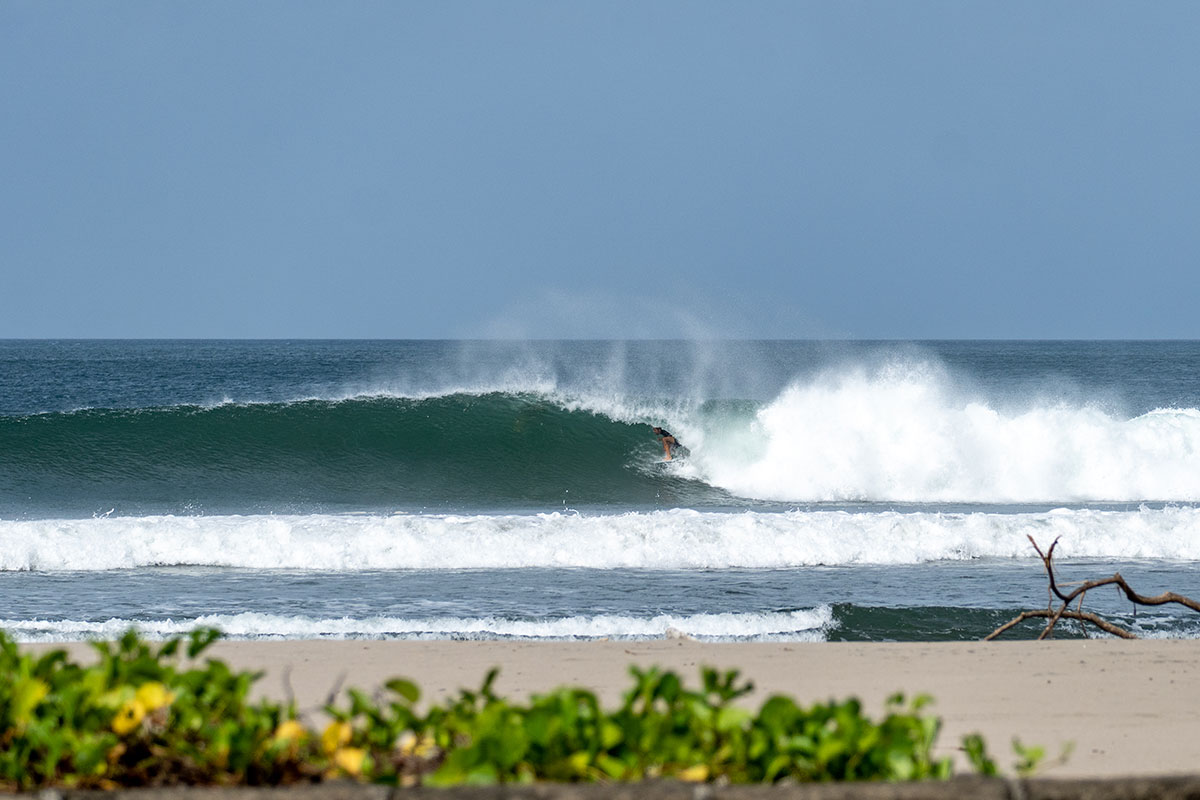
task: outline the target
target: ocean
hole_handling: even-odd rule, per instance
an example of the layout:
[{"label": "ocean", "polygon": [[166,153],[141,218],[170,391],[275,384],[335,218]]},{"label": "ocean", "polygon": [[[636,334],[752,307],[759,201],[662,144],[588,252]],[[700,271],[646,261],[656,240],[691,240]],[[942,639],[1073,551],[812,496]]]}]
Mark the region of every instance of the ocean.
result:
[{"label": "ocean", "polygon": [[[1200,599],[1200,342],[430,341],[46,341],[0,340],[0,629],[25,642],[113,637],[133,626],[156,638],[211,624],[233,638],[640,639],[685,635],[715,641],[977,640],[1020,611],[1047,606],[1046,576],[1027,536],[1055,551],[1061,582],[1121,574],[1143,595],[1170,590]],[[1177,607],[1134,608],[1110,588],[1088,594],[1084,607],[1148,637],[1197,637],[1200,615]],[[666,465],[651,425],[668,428],[691,452]],[[1040,627],[1030,622],[1012,636],[1031,639]],[[1067,624],[1059,636],[1089,635]]]}]

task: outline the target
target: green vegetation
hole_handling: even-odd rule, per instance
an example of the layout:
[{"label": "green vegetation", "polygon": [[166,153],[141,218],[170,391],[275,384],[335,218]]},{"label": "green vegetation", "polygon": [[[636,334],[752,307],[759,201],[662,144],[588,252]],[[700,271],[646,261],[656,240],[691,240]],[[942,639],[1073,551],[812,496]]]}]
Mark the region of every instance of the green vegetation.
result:
[{"label": "green vegetation", "polygon": [[[553,781],[626,781],[657,777],[691,781],[761,782],[946,778],[952,771],[950,760],[931,755],[941,721],[921,714],[926,697],[907,705],[899,694],[890,700],[884,718],[877,723],[863,714],[858,700],[801,707],[788,697],[771,696],[756,713],[734,702],[753,688],[733,671],[702,670],[700,688],[688,690],[674,672],[632,669],[634,684],[616,710],[603,710],[593,692],[569,687],[517,704],[493,693],[494,670],[478,691],[462,691],[456,699],[421,709],[416,685],[396,678],[373,695],[350,689],[347,704],[326,707],[331,722],[319,732],[298,721],[295,706],[247,699],[258,673],[234,672],[218,659],[179,666],[181,647],[192,660],[219,636],[215,630],[199,630],[153,648],[130,631],[115,645],[97,644],[98,661],[87,666],[70,662],[63,650],[32,657],[0,633],[0,790],[55,786],[106,787],[175,784],[279,784],[339,777],[399,785]],[[963,741],[970,760],[981,774],[996,772],[978,736]],[[1029,768],[1041,754],[1029,747],[1020,752]]]}]

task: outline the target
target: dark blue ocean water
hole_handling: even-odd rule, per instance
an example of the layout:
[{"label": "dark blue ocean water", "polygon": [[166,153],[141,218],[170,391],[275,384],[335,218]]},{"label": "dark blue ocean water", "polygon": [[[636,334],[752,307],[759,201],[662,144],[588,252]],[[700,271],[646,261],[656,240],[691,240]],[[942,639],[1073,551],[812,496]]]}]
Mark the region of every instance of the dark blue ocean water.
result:
[{"label": "dark blue ocean water", "polygon": [[[1119,569],[1143,591],[1200,592],[1200,342],[874,342],[2,341],[0,345],[0,592],[7,628],[25,640],[110,635],[133,623],[157,636],[204,622],[239,636],[656,637],[671,629],[717,639],[975,639],[1021,608],[1045,605],[1045,581],[1027,538],[1058,543],[1061,568],[1072,577],[1101,577]],[[1197,621],[1170,609],[1137,615],[1110,591],[1091,602],[1150,635],[1194,635]],[[667,426],[689,449],[689,457],[665,464],[652,425]]]}]

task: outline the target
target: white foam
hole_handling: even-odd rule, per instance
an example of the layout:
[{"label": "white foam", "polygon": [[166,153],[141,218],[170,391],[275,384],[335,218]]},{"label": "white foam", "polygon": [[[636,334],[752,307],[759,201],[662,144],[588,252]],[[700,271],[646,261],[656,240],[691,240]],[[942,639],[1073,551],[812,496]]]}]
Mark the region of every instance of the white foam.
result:
[{"label": "white foam", "polygon": [[665,614],[644,618],[619,615],[578,616],[546,619],[467,618],[451,617],[408,618],[399,617],[319,618],[250,613],[231,615],[209,615],[188,619],[158,621],[113,618],[102,622],[42,620],[0,620],[0,629],[21,642],[74,641],[84,639],[115,639],[132,627],[147,637],[157,639],[185,634],[198,626],[218,627],[229,639],[275,638],[469,639],[523,638],[528,639],[659,639],[682,635],[709,640],[749,640],[818,641],[833,623],[832,608],[823,605],[817,609],[764,613],[673,615]]},{"label": "white foam", "polygon": [[1059,556],[1120,559],[1141,558],[1200,560],[1200,508],[1185,506],[1131,511],[1059,510],[1035,513],[986,513],[798,511],[775,513],[678,510],[600,515],[557,513],[530,515],[308,515],[107,517],[70,520],[0,521],[0,570],[87,571],[183,565],[261,569],[356,570],[372,569],[621,568],[673,569],[746,568],[786,568],[810,565],[908,564],[951,559],[1031,557],[1027,534],[1045,544],[1061,535]]},{"label": "white foam", "polygon": [[856,501],[1020,503],[1070,503],[1096,501],[1200,501],[1200,409],[1161,409],[1130,419],[1093,407],[1027,400],[1019,411],[1001,409],[986,401],[960,396],[937,367],[909,363],[873,372],[851,369],[790,386],[739,430],[688,431],[696,476],[741,496],[797,502]]},{"label": "white foam", "polygon": [[515,393],[535,396],[569,410],[598,414],[624,423],[666,425],[691,449],[691,456],[676,472],[748,498],[788,502],[1039,503],[1134,502],[1200,502],[1200,409],[1166,407],[1130,418],[1092,405],[1031,398],[1009,407],[961,391],[940,365],[919,361],[893,361],[876,368],[848,367],[793,383],[748,417],[688,396],[669,399],[633,394],[599,383],[587,388],[561,385],[552,374],[519,371],[504,380],[458,385],[452,389],[420,395]]}]

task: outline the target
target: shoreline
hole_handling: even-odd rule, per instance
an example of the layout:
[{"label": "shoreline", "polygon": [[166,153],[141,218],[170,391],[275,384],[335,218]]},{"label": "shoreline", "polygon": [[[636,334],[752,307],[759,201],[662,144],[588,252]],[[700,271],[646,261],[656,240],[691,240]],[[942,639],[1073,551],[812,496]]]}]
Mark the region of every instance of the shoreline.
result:
[{"label": "shoreline", "polygon": [[[756,686],[746,702],[757,707],[772,693],[788,694],[805,703],[858,696],[871,716],[881,715],[886,698],[899,690],[909,697],[927,693],[936,700],[926,711],[943,718],[938,753],[953,755],[963,734],[981,732],[999,766],[1007,772],[1015,759],[1009,745],[1013,738],[1046,748],[1041,777],[1113,777],[1195,773],[1200,757],[1200,640],[900,643],[706,643],[682,640],[576,642],[512,640],[484,641],[275,640],[218,642],[206,653],[237,668],[264,671],[255,692],[279,701],[294,697],[300,710],[313,721],[332,690],[356,687],[371,691],[393,676],[409,677],[421,687],[424,700],[442,700],[462,688],[477,689],[489,668],[499,666],[498,693],[519,698],[567,684],[593,689],[605,705],[615,704],[629,684],[628,667],[657,665],[676,670],[692,686],[702,665],[738,670]],[[42,650],[62,647],[85,659],[91,647],[78,643],[22,646]],[[1073,749],[1065,764],[1055,764],[1062,747],[1073,741]]]}]

